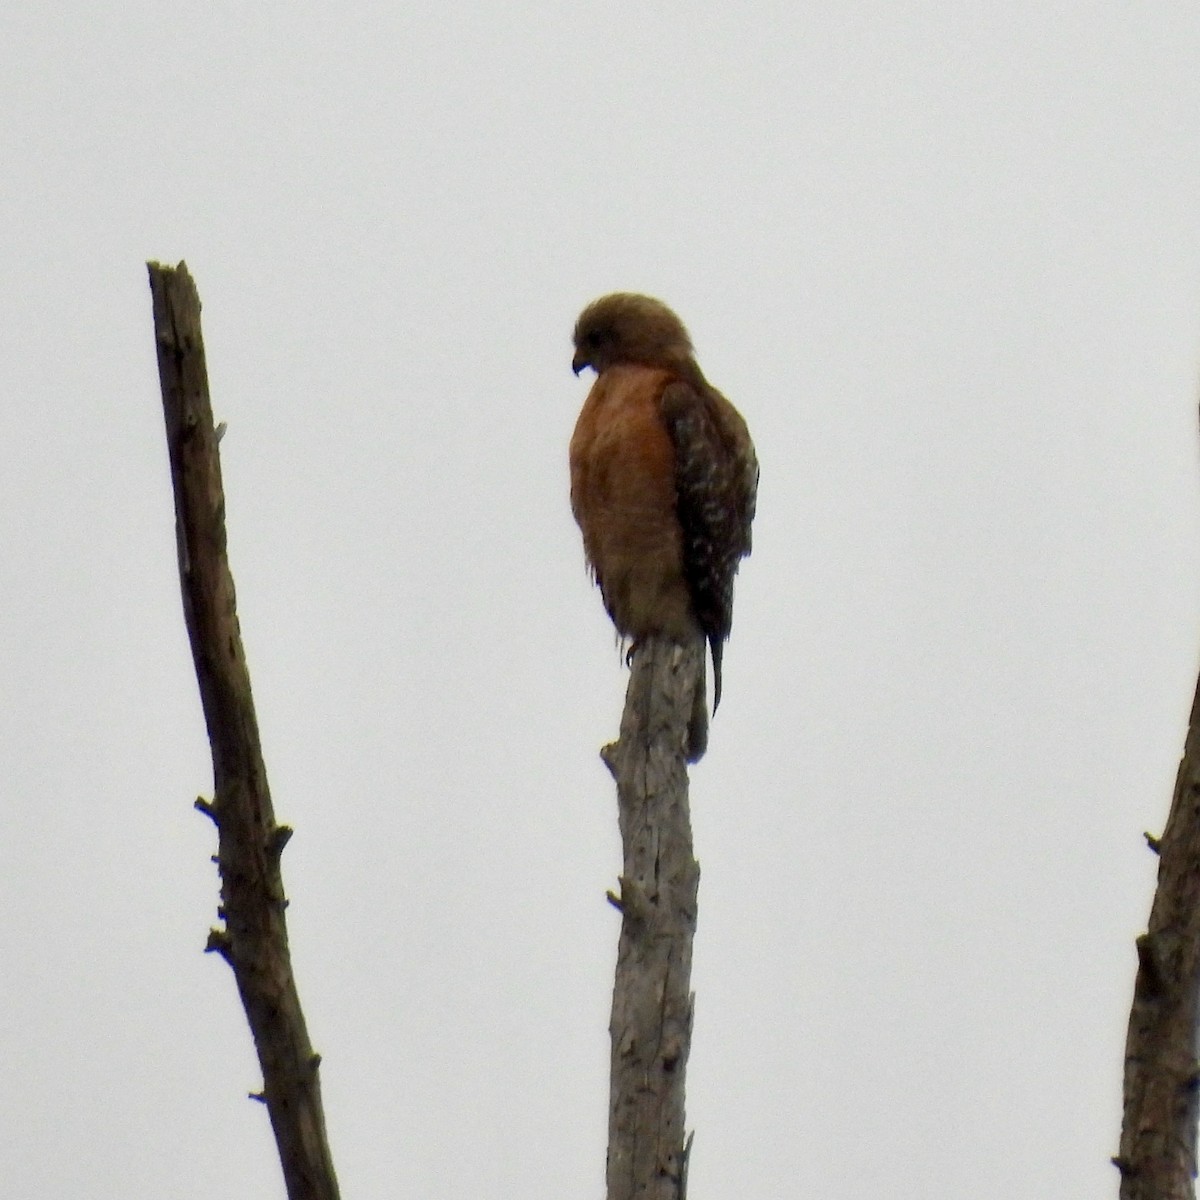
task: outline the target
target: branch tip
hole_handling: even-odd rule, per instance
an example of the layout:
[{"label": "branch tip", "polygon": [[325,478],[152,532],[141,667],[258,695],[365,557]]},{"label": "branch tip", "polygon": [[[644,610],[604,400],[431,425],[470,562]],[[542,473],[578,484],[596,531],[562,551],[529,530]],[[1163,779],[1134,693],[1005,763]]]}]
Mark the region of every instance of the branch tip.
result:
[{"label": "branch tip", "polygon": [[194,808],[209,818],[215,825],[219,825],[219,819],[216,805],[202,796],[197,796],[194,802]]},{"label": "branch tip", "polygon": [[1153,835],[1146,830],[1143,835],[1148,848],[1157,855],[1161,853],[1161,839]]}]

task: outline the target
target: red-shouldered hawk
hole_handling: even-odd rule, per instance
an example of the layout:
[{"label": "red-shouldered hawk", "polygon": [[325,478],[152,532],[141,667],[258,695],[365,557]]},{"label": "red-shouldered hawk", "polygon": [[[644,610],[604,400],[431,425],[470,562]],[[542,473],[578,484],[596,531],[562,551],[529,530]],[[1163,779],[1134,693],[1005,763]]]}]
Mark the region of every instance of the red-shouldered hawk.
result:
[{"label": "red-shouldered hawk", "polygon": [[[705,379],[695,359],[689,335],[677,316],[660,301],[636,294],[618,293],[597,299],[582,312],[575,327],[573,370],[591,366],[598,375],[580,413],[570,445],[571,507],[582,532],[586,558],[619,635],[635,640],[658,633],[683,643],[704,636],[712,649],[715,711],[720,700],[723,645],[731,629],[734,578],[741,558],[749,554],[759,469],[747,426],[733,405]],[[689,729],[688,757],[693,762],[703,754],[707,739],[707,715],[702,678]]]}]

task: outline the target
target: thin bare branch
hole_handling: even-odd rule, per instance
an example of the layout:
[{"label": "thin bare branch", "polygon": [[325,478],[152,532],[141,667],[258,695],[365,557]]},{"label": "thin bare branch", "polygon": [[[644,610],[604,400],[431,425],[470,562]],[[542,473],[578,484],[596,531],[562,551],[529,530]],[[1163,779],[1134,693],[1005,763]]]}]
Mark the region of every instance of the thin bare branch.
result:
[{"label": "thin bare branch", "polygon": [[289,1200],[336,1200],[339,1195],[325,1129],[315,1055],[308,1036],[292,972],[284,914],[285,904],[279,857],[290,831],[275,822],[235,603],[235,589],[226,554],[225,503],[218,450],[219,432],[213,424],[196,288],[183,262],[174,267],[148,263],[160,379],[176,514],[177,547],[183,606],[213,758],[214,800],[197,804],[217,824],[223,929],[211,932],[207,948],[222,955],[232,967],[263,1072],[263,1093],[277,1143]]}]

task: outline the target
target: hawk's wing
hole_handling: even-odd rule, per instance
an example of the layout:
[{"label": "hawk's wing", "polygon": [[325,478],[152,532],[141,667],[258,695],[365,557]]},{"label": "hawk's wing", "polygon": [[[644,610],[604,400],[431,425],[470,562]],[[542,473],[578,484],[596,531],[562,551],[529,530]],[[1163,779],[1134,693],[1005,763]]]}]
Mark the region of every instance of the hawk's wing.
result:
[{"label": "hawk's wing", "polygon": [[683,536],[684,570],[697,620],[710,643],[714,666],[714,713],[720,700],[722,646],[731,631],[734,576],[741,558],[751,553],[751,525],[755,510],[758,475],[757,459],[745,422],[729,402],[712,387],[701,389],[689,382],[675,380],[664,389],[660,403],[663,418],[675,448],[677,513]]}]

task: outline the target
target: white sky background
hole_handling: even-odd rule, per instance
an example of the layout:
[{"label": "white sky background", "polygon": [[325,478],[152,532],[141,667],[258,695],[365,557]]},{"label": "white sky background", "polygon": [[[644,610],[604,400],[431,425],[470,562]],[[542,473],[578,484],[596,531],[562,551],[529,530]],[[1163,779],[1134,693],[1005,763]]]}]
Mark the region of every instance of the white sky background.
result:
[{"label": "white sky background", "polygon": [[215,831],[189,805],[212,777],[178,596],[171,505],[144,259],[187,260],[198,283],[223,454],[232,562],[278,814],[298,830],[284,858],[294,959],[323,1078],[334,1155],[345,1196],[601,1197],[606,1129],[608,1011],[618,919],[602,898],[620,870],[613,790],[596,750],[616,732],[625,678],[566,503],[566,443],[590,379],[571,377],[569,331],[582,304],[614,288],[661,295],[689,323],[704,369],[748,417],[763,465],[754,557],[742,569],[722,707],[691,788],[701,887],[689,1104],[693,1196],[887,1198],[1114,1196],[1124,1024],[1156,866],[1140,837],[1164,821],[1198,664],[1200,498],[1196,424],[1200,306],[1200,9],[1186,3],[957,3],[441,6],[272,4],[14,6],[0,18],[0,581],[0,787],[0,1174],[11,1197],[283,1196],[265,1111],[244,1098],[261,1083],[229,970],[200,951],[216,910]]}]

